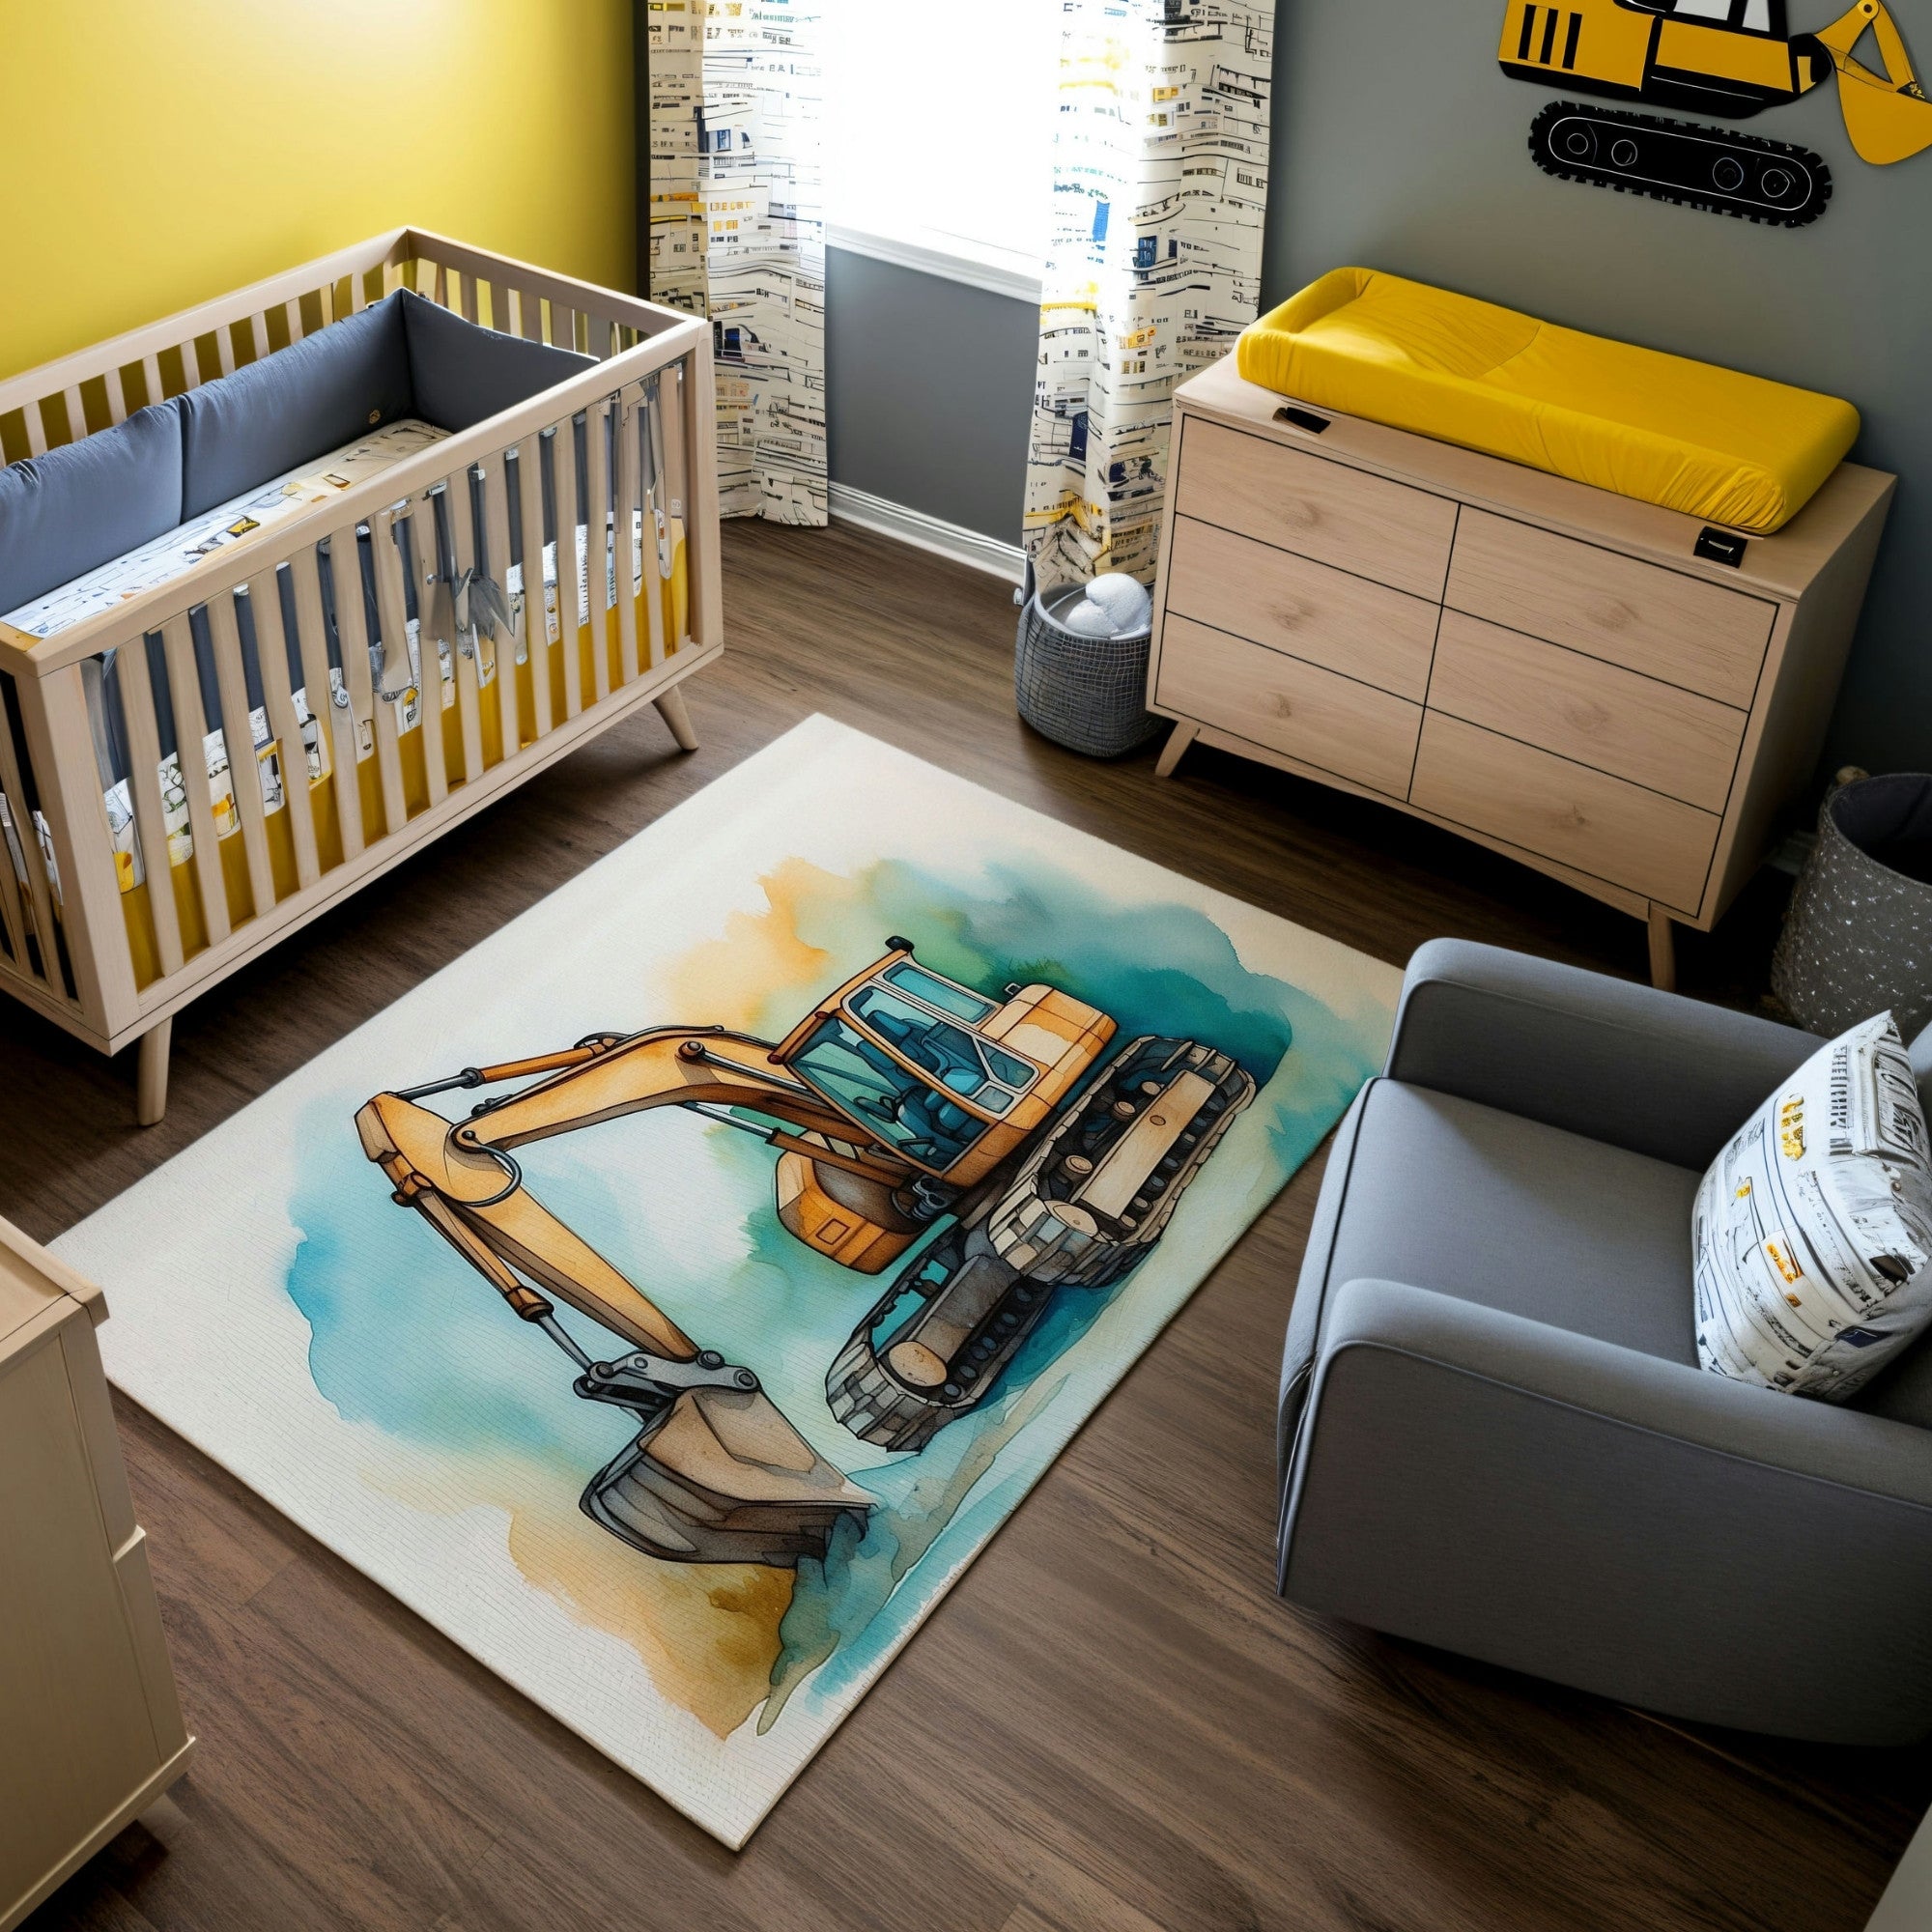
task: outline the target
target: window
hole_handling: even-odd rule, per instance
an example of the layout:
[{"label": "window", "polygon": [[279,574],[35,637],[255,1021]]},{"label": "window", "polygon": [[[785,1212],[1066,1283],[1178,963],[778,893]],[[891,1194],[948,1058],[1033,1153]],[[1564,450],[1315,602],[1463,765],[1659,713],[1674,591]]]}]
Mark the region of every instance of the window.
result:
[{"label": "window", "polygon": [[1051,160],[1063,10],[1052,0],[824,0],[825,209],[830,243],[1037,300],[1051,205]]}]

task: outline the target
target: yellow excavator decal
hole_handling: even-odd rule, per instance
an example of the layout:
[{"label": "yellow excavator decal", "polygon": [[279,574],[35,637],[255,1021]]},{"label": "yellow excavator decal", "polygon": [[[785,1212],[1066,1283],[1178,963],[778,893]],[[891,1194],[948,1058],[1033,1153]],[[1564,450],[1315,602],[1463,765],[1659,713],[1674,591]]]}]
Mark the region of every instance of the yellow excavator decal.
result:
[{"label": "yellow excavator decal", "polygon": [[[1509,0],[1498,44],[1499,65],[1511,77],[1649,105],[1742,119],[1799,99],[1835,75],[1842,117],[1855,153],[1871,165],[1891,165],[1932,148],[1932,109],[1885,0],[1861,0],[1816,31],[1790,35],[1782,0]],[[1831,194],[1830,169],[1806,150],[1733,132],[1562,102],[1548,108],[1532,131],[1531,152],[1548,172],[1790,227],[1817,218]],[[1876,67],[1858,56],[1868,36]]]},{"label": "yellow excavator decal", "polygon": [[[1254,1092],[1254,1080],[1228,1056],[1197,1041],[1144,1036],[1113,1051],[1115,1020],[1060,988],[1012,984],[999,999],[931,971],[896,937],[884,957],[833,992],[776,1045],[710,1026],[594,1036],[561,1051],[489,1066],[374,1096],[355,1115],[361,1145],[394,1191],[574,1363],[577,1394],[631,1411],[639,1435],[582,1492],[584,1513],[634,1547],[669,1560],[788,1563],[822,1553],[839,1518],[867,1510],[871,1497],[815,1451],[768,1398],[755,1372],[700,1347],[631,1281],[529,1194],[513,1149],[641,1111],[674,1105],[753,1133],[779,1150],[777,1206],[782,1228],[807,1246],[859,1274],[875,1274],[918,1249],[836,1357],[826,1382],[832,1415],[865,1441],[912,1451],[985,1398],[1060,1290],[1101,1290],[1123,1278],[1159,1238],[1181,1193]],[[420,1103],[438,1093],[522,1083],[457,1122]],[[626,1345],[596,1360],[557,1319],[554,1295]]]}]

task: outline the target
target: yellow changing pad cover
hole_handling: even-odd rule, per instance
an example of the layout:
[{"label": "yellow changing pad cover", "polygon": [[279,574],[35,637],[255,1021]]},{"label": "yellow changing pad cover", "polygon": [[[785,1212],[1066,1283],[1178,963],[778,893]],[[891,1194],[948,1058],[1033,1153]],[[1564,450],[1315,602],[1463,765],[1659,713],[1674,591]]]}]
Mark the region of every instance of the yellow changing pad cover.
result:
[{"label": "yellow changing pad cover", "polygon": [[1302,401],[1487,453],[1712,522],[1758,533],[1776,531],[1799,511],[1844,457],[1860,432],[1859,412],[1842,400],[1700,362],[1565,328],[1498,306],[1374,270],[1347,267],[1328,273],[1244,330],[1237,345],[1237,369],[1250,382]]}]

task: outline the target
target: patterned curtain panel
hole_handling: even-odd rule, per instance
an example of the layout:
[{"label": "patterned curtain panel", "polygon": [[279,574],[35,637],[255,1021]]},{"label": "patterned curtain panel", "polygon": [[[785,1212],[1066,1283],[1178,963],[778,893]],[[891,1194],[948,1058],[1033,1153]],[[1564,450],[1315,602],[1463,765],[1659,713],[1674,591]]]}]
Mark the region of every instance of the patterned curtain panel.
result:
[{"label": "patterned curtain panel", "polygon": [[824,342],[824,229],[821,195],[820,0],[653,0],[648,10],[651,168],[649,290],[653,299],[709,318],[714,326],[721,507],[724,515],[756,515],[782,523],[823,525],[827,520]]},{"label": "patterned curtain panel", "polygon": [[1167,475],[1171,396],[1175,386],[1225,354],[1257,311],[1267,183],[1274,0],[1066,0],[1053,176],[1053,222],[1044,277],[1038,365],[1025,499],[1026,545],[1045,587],[1120,570],[1152,584]]}]

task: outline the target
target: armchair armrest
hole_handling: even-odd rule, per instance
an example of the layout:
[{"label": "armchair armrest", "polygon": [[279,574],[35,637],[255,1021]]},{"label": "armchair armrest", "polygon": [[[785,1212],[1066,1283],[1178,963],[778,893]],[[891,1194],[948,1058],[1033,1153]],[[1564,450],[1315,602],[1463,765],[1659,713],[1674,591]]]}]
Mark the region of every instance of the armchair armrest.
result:
[{"label": "armchair armrest", "polygon": [[1437,939],[1419,948],[1408,965],[1385,1071],[1393,1078],[1446,1093],[1683,1166],[1702,1169],[1767,1094],[1819,1047],[1814,1036],[1753,1016],[1513,952],[1465,942]]},{"label": "armchair armrest", "polygon": [[1284,1489],[1280,1581],[1296,1602],[1445,1648],[1691,1719],[1835,1742],[1907,1743],[1932,1732],[1932,1431],[1745,1386],[1687,1367],[1409,1285],[1356,1279],[1338,1292]]}]

